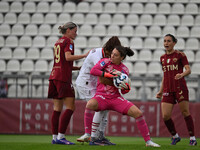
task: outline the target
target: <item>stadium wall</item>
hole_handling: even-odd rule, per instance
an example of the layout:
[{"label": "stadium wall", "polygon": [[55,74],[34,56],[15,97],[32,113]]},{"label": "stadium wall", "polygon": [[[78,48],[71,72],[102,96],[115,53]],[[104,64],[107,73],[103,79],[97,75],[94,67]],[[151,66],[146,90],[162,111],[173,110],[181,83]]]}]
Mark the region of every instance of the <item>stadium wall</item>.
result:
[{"label": "stadium wall", "polygon": [[[53,104],[51,100],[43,99],[0,99],[0,133],[3,134],[51,134],[51,115],[53,108]],[[169,137],[170,135],[167,130],[165,126],[161,117],[160,102],[140,102],[134,101],[132,102],[142,110],[149,128],[152,137]],[[108,125],[106,130],[106,134],[110,136],[140,136],[140,134],[135,123],[135,119],[125,116],[110,110],[108,118]],[[73,115],[67,130],[65,134],[75,135],[79,135],[84,133],[84,112],[86,101],[76,100],[76,110]],[[181,137],[187,137],[188,134],[184,120],[181,114],[178,106],[176,105],[173,113],[173,117],[178,132]],[[190,103],[190,108],[191,114],[194,119],[196,137],[200,137],[200,126],[199,128],[200,120],[200,113],[199,109],[200,107],[200,103]]]}]

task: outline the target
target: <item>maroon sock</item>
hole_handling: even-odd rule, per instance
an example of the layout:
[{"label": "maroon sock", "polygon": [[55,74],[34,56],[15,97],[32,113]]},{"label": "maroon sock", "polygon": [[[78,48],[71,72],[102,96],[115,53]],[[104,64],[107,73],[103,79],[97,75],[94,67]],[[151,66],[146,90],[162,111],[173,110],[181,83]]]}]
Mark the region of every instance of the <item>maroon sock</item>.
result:
[{"label": "maroon sock", "polygon": [[193,120],[191,115],[188,116],[184,118],[187,126],[188,131],[190,136],[194,136],[194,125]]},{"label": "maroon sock", "polygon": [[65,134],[67,128],[70,121],[71,117],[73,113],[73,111],[69,109],[66,109],[62,116],[61,115],[61,119],[59,127],[59,133]]},{"label": "maroon sock", "polygon": [[173,136],[177,133],[175,128],[173,120],[171,118],[168,120],[164,121],[165,124],[168,130],[171,134]]},{"label": "maroon sock", "polygon": [[52,130],[52,134],[53,134],[57,135],[58,133],[59,119],[61,112],[55,111],[54,110],[52,116],[51,120],[51,124],[52,128],[51,126]]}]

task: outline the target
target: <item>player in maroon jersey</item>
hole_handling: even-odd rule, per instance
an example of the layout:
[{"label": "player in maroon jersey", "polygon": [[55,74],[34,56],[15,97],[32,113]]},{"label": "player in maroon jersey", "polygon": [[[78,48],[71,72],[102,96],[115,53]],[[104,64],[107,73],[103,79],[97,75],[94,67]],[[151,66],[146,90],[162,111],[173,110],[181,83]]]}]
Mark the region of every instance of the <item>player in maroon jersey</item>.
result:
[{"label": "player in maroon jersey", "polygon": [[[54,108],[53,107],[54,110],[52,116],[51,125],[52,123],[52,131],[53,137],[52,144],[60,144],[71,145],[75,144],[65,139],[65,133],[71,117],[75,109],[75,96],[74,89],[72,83],[72,70],[77,70],[80,68],[78,67],[74,67],[73,65],[73,61],[76,60],[86,57],[88,53],[81,55],[74,55],[74,44],[73,39],[74,41],[77,35],[77,26],[76,24],[72,22],[68,22],[62,26],[59,26],[59,31],[63,36],[57,41],[56,42],[54,48],[54,63],[49,79],[49,85],[48,98],[53,98]],[[63,107],[65,104],[66,108],[61,117],[60,116]]]},{"label": "player in maroon jersey", "polygon": [[[173,107],[177,102],[184,117],[190,137],[190,145],[197,145],[197,142],[195,137],[193,120],[191,114],[190,116],[189,108],[189,104],[188,89],[184,77],[190,74],[191,72],[189,64],[186,56],[184,53],[174,49],[175,44],[177,43],[177,39],[172,35],[171,34],[167,34],[164,38],[164,45],[166,52],[165,54],[160,57],[160,61],[162,66],[162,69],[164,74],[161,85],[160,90],[157,94],[156,97],[158,98],[162,98],[161,106],[162,112],[162,116],[165,124],[172,136],[172,141],[171,145],[177,145],[175,144],[181,140],[181,139],[176,131],[173,120],[171,118]],[[185,69],[185,71],[182,70]]]}]

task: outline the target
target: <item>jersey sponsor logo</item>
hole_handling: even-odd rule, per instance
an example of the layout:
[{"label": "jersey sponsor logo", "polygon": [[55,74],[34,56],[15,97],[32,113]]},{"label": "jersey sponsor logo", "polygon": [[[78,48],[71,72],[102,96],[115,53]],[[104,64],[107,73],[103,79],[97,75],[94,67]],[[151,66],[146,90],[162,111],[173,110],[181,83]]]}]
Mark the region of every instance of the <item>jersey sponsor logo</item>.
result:
[{"label": "jersey sponsor logo", "polygon": [[72,52],[73,48],[73,46],[74,45],[70,44],[69,48]]},{"label": "jersey sponsor logo", "polygon": [[105,63],[103,60],[100,64],[101,68],[102,67],[106,64]]},{"label": "jersey sponsor logo", "polygon": [[163,72],[170,71],[178,70],[178,64],[176,65],[172,64],[174,65],[169,65],[163,66]]}]

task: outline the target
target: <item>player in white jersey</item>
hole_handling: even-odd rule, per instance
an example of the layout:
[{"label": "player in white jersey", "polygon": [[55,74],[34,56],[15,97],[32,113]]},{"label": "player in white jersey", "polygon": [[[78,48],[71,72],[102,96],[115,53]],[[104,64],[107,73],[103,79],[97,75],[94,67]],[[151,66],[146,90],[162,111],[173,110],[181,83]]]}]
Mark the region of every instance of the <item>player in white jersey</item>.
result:
[{"label": "player in white jersey", "polygon": [[[115,46],[117,46],[121,45],[120,41],[119,41],[118,37],[114,36],[107,41],[103,47],[104,48],[96,48],[91,50],[86,59],[85,59],[78,76],[76,80],[76,86],[80,99],[84,99],[87,101],[91,99],[95,94],[96,92],[97,80],[97,76],[94,76],[89,73],[91,69],[99,60],[103,58],[110,57],[111,53]],[[91,132],[91,128],[93,116],[93,112],[87,109],[85,109],[84,118],[85,134],[78,138],[77,139],[78,142],[88,142],[90,138]],[[108,142],[104,135],[105,128],[107,124],[107,117],[108,111],[101,111],[99,112],[95,112],[94,119],[95,120],[101,120],[100,125],[98,130],[99,132],[99,139]],[[108,84],[106,82],[107,78],[101,78],[101,80],[104,84]],[[103,118],[101,119],[98,118]]]}]

